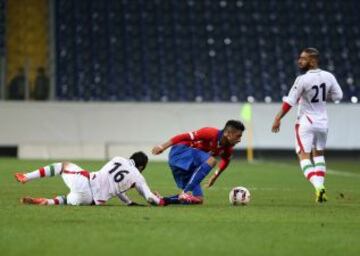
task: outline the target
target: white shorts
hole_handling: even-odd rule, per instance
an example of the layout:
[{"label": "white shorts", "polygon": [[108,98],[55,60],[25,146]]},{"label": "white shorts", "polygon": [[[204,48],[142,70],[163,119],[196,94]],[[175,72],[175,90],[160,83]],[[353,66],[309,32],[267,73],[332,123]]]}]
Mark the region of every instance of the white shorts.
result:
[{"label": "white shorts", "polygon": [[324,150],[326,145],[328,129],[326,125],[316,125],[308,120],[302,119],[295,127],[295,139],[296,151],[298,154],[301,150],[306,153],[310,153],[313,148],[317,150]]},{"label": "white shorts", "polygon": [[85,170],[73,163],[68,163],[62,173],[62,177],[65,183],[69,188],[70,192],[67,196],[67,205],[91,205],[93,201],[92,191],[90,187],[89,176],[90,176],[89,172]]}]

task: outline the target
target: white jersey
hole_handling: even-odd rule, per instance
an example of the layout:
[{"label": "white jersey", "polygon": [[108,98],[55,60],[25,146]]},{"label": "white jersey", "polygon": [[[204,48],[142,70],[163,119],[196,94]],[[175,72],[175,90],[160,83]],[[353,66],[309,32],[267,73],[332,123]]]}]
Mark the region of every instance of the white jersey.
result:
[{"label": "white jersey", "polygon": [[297,123],[306,118],[309,122],[325,127],[327,127],[328,118],[326,108],[326,101],[330,100],[334,101],[338,101],[342,99],[343,93],[335,77],[329,72],[319,69],[313,69],[304,74],[297,77],[288,95],[283,101],[294,107],[298,103],[299,105],[297,119]]},{"label": "white jersey", "polygon": [[145,179],[136,167],[133,160],[120,157],[115,157],[103,166],[99,171],[90,173],[90,184],[95,204],[102,204],[114,196],[118,196],[124,203],[129,204],[131,201],[124,192],[134,187],[149,203],[159,204],[160,200],[157,196],[152,193],[145,180]]}]

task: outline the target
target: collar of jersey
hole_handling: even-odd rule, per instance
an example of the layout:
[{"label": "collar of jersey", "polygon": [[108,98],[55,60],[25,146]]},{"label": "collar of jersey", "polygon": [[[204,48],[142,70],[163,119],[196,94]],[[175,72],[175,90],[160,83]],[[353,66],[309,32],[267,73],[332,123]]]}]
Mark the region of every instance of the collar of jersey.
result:
[{"label": "collar of jersey", "polygon": [[219,147],[220,145],[221,139],[223,135],[224,131],[223,130],[219,130],[218,133],[217,137],[218,145]]},{"label": "collar of jersey", "polygon": [[135,163],[133,159],[129,159],[130,164],[133,166],[135,166]]},{"label": "collar of jersey", "polygon": [[321,69],[317,68],[319,69],[312,69],[307,71],[307,73],[316,73],[321,71]]}]

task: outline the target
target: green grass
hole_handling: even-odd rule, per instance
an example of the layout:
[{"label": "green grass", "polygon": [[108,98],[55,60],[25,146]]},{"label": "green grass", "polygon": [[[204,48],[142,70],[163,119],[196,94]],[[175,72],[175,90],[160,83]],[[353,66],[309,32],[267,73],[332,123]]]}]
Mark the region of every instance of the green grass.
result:
[{"label": "green grass", "polygon": [[[44,207],[23,205],[19,204],[19,198],[25,195],[50,197],[60,194],[66,194],[67,190],[60,177],[37,180],[25,185],[17,184],[12,175],[17,170],[32,170],[49,163],[44,161],[22,161],[14,159],[0,159],[0,255],[158,255],[207,255],[289,255],[293,256],[300,255],[360,255],[360,170],[358,162],[338,161],[329,161],[329,168],[338,171],[327,175],[326,182],[330,201],[322,205],[315,204],[313,189],[303,176],[296,162],[287,162],[281,161],[248,163],[234,161],[213,188],[205,190],[206,200],[203,206],[169,206],[164,208],[150,207],[125,207],[116,200],[112,200],[104,207],[85,206],[79,207],[62,206]],[[165,195],[177,192],[170,171],[165,163],[150,163],[145,175],[151,188]],[[242,185],[250,189],[252,196],[250,205],[243,207],[231,207],[228,202],[228,194],[231,187]],[[86,161],[77,161],[79,165],[90,170],[97,170],[104,162]],[[138,201],[143,201],[132,191],[129,196]]]}]

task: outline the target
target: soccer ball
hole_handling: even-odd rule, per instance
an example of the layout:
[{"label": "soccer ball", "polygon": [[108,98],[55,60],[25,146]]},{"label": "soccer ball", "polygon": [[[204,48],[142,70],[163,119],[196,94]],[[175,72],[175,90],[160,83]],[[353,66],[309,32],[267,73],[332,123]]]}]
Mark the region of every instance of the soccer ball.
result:
[{"label": "soccer ball", "polygon": [[247,188],[239,186],[240,187],[235,187],[230,191],[229,196],[229,200],[232,205],[245,205],[249,203],[250,201],[250,196],[251,196],[249,191]]}]

